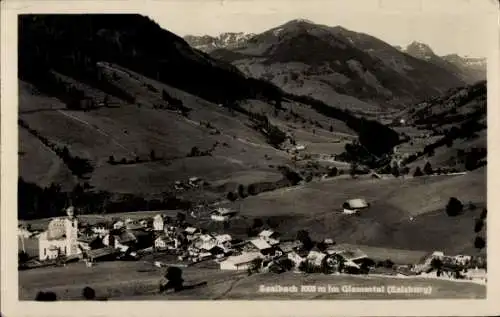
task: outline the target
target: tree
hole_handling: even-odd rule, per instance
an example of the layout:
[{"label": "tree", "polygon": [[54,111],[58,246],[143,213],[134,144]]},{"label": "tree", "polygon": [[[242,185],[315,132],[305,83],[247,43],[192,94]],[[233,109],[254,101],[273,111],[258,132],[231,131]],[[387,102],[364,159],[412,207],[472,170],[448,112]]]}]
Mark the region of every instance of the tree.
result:
[{"label": "tree", "polygon": [[420,168],[420,167],[417,166],[414,172],[413,176],[415,177],[419,177],[424,175]]},{"label": "tree", "polygon": [[487,215],[487,209],[485,208],[484,207],[481,213],[480,218],[481,219],[483,220],[486,219]]},{"label": "tree", "polygon": [[291,260],[287,258],[280,260],[280,262],[279,263],[284,270],[288,271],[292,270],[294,266],[294,262]]},{"label": "tree", "polygon": [[484,225],[484,221],[481,219],[476,219],[474,228],[474,232],[477,233],[481,231]]},{"label": "tree", "polygon": [[178,212],[176,216],[176,219],[178,223],[183,223],[186,219],[186,215],[184,213],[180,212]]},{"label": "tree", "polygon": [[19,251],[18,254],[18,266],[20,267],[24,267],[26,263],[29,259],[29,255],[24,251]]},{"label": "tree", "polygon": [[449,216],[456,216],[462,212],[463,210],[463,204],[457,198],[453,197],[451,197],[448,202],[447,206],[446,207],[446,212],[448,215]]},{"label": "tree", "polygon": [[257,218],[253,220],[253,223],[252,228],[258,228],[262,227],[264,223],[263,222],[260,218]]},{"label": "tree", "polygon": [[55,293],[53,292],[38,292],[35,298],[35,301],[57,301],[57,297]]},{"label": "tree", "polygon": [[399,177],[400,175],[400,171],[399,167],[396,163],[392,166],[391,173],[392,175],[396,177]]},{"label": "tree", "polygon": [[309,250],[315,245],[309,235],[309,233],[305,230],[300,230],[297,232],[296,239],[302,243],[304,249]]},{"label": "tree", "polygon": [[355,178],[357,173],[357,170],[358,166],[356,162],[352,162],[350,166],[350,176],[353,178]]},{"label": "tree", "polygon": [[486,243],[485,239],[479,236],[478,235],[475,239],[474,244],[475,248],[476,248],[480,250],[486,247]]},{"label": "tree", "polygon": [[438,258],[434,258],[432,259],[430,264],[432,268],[438,270],[439,272],[443,266],[443,262]]},{"label": "tree", "polygon": [[331,132],[333,132],[333,127],[334,126],[330,125],[329,130]]},{"label": "tree", "polygon": [[238,194],[241,198],[245,198],[246,196],[245,189],[243,185],[241,183],[238,187],[237,192],[238,190]]},{"label": "tree", "polygon": [[337,167],[333,167],[333,168],[329,170],[328,175],[330,177],[334,177],[338,175],[338,169]]},{"label": "tree", "polygon": [[249,185],[247,190],[249,195],[257,195],[257,190],[255,185],[253,184],[251,184]]},{"label": "tree", "polygon": [[432,166],[430,162],[427,162],[424,167],[424,173],[427,175],[432,175],[433,173],[433,171]]},{"label": "tree", "polygon": [[87,286],[83,289],[82,294],[83,298],[85,298],[87,300],[94,300],[96,296],[95,294],[95,290]]},{"label": "tree", "polygon": [[151,150],[150,153],[150,159],[151,161],[155,161],[156,159],[155,151],[153,150]]},{"label": "tree", "polygon": [[227,195],[227,199],[231,201],[235,201],[237,199],[237,195],[233,192],[228,192]]},{"label": "tree", "polygon": [[164,276],[168,283],[160,285],[160,291],[162,292],[166,290],[172,289],[176,292],[181,290],[185,287],[183,287],[184,280],[182,277],[182,271],[179,267],[172,266],[168,267],[167,272],[166,272],[165,276]]},{"label": "tree", "polygon": [[449,138],[446,140],[446,145],[449,149],[450,148],[453,146],[453,139]]}]

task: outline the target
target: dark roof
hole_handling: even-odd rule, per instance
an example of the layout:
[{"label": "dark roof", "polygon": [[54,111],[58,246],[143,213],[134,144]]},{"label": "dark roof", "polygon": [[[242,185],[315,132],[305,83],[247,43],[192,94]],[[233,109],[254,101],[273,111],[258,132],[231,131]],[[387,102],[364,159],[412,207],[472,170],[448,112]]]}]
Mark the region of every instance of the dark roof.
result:
[{"label": "dark roof", "polygon": [[103,248],[91,250],[87,252],[87,255],[92,258],[97,258],[114,254],[117,251],[112,247],[105,247]]}]

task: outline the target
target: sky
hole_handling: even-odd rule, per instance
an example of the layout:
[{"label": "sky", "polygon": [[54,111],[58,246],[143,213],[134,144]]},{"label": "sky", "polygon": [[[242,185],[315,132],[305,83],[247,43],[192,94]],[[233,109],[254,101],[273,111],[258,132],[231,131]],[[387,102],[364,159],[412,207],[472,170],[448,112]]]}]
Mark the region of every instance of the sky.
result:
[{"label": "sky", "polygon": [[180,36],[190,35],[217,35],[224,32],[236,32],[259,33],[298,18],[307,19],[319,24],[334,26],[339,25],[351,30],[372,35],[392,45],[406,46],[414,40],[427,44],[439,55],[456,53],[463,56],[478,57],[486,57],[490,49],[492,30],[498,22],[496,0],[306,0],[205,0],[163,1],[153,2],[143,9],[146,15],[158,22],[162,27]]}]

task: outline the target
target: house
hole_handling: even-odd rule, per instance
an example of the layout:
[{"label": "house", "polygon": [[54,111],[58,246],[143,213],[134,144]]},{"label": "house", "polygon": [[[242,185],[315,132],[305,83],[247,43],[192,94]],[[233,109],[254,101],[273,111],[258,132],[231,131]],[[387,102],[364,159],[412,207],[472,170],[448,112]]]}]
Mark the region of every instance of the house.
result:
[{"label": "house", "polygon": [[112,232],[103,238],[103,244],[106,246],[112,247],[121,251],[124,252],[137,243],[137,238],[133,233],[128,230],[122,230],[118,232]]},{"label": "house", "polygon": [[103,223],[98,223],[93,226],[92,227],[91,231],[98,235],[103,236],[109,233],[109,229],[107,224]]},{"label": "house", "polygon": [[211,213],[211,218],[213,221],[217,221],[222,222],[227,221],[237,212],[235,212],[228,208],[224,208],[220,207]]},{"label": "house", "polygon": [[300,247],[301,246],[301,242],[299,241],[286,241],[280,243],[279,247],[282,251],[282,252],[286,254],[291,252]]},{"label": "house", "polygon": [[327,254],[332,255],[340,256],[343,260],[345,266],[359,269],[364,262],[371,265],[373,262],[363,251],[357,248],[352,247],[348,246],[338,245],[339,246],[334,245],[327,248],[326,251]]},{"label": "house", "polygon": [[306,260],[310,263],[317,267],[321,266],[323,261],[327,255],[326,253],[321,252],[318,250],[311,250],[307,256],[306,255]]},{"label": "house", "polygon": [[137,230],[145,228],[139,223],[133,221],[129,221],[127,222],[126,223],[126,229],[129,230]]},{"label": "house", "polygon": [[342,205],[343,209],[344,214],[353,214],[357,213],[361,210],[368,208],[369,206],[365,199],[359,198],[355,198],[357,199],[351,199],[347,201]]},{"label": "house", "polygon": [[106,247],[98,249],[87,251],[86,253],[86,257],[90,262],[94,262],[98,260],[112,260],[116,259],[117,254],[117,250],[112,247]]},{"label": "house", "polygon": [[170,248],[168,247],[177,248],[176,241],[176,239],[174,239],[170,238],[165,235],[159,235],[154,241],[154,246],[156,249],[163,250]]},{"label": "house", "polygon": [[156,231],[163,231],[164,229],[164,220],[162,215],[158,214],[153,219],[153,230]]},{"label": "house", "polygon": [[123,228],[125,227],[125,223],[123,221],[119,220],[117,221],[113,224],[113,228],[114,230],[118,230]]},{"label": "house", "polygon": [[460,265],[466,265],[471,262],[472,258],[471,256],[463,255],[456,255],[454,258],[455,262]]},{"label": "house", "polygon": [[198,229],[193,227],[188,227],[184,229],[184,232],[188,235],[193,235],[198,232]]},{"label": "house", "polygon": [[142,219],[139,221],[139,225],[143,228],[148,228],[148,220],[144,219]]},{"label": "house", "polygon": [[245,270],[251,267],[251,262],[259,258],[263,258],[262,254],[258,252],[250,252],[235,256],[230,256],[225,260],[220,262],[220,270]]},{"label": "house", "polygon": [[302,262],[306,261],[309,252],[304,250],[299,250],[295,251],[296,250],[292,251],[287,254],[287,258],[291,260],[295,265],[296,268],[298,268]]},{"label": "house", "polygon": [[272,245],[276,245],[279,244],[279,234],[275,232],[272,230],[262,230],[258,235],[258,237],[270,244]]},{"label": "house", "polygon": [[434,251],[431,256],[431,258],[443,259],[445,257],[444,252],[440,251]]},{"label": "house", "polygon": [[463,273],[464,277],[469,280],[477,281],[482,282],[486,282],[487,280],[487,272],[485,269],[473,268],[475,269],[470,269]]},{"label": "house", "polygon": [[190,177],[188,181],[188,184],[192,187],[197,187],[201,184],[202,180],[200,178],[196,177]]},{"label": "house", "polygon": [[32,232],[30,232],[27,228],[20,226],[18,228],[18,236],[24,238],[30,238],[32,236]]},{"label": "house", "polygon": [[275,253],[275,248],[268,243],[264,240],[259,238],[254,239],[250,240],[250,244],[262,254],[265,255],[270,255],[274,253]]},{"label": "house", "polygon": [[74,207],[70,207],[66,210],[67,214],[67,217],[55,218],[49,223],[47,231],[40,234],[38,238],[39,246],[39,257],[40,261],[58,258],[60,256],[72,256],[81,254],[81,250],[78,246],[78,221],[76,217],[74,217]]}]

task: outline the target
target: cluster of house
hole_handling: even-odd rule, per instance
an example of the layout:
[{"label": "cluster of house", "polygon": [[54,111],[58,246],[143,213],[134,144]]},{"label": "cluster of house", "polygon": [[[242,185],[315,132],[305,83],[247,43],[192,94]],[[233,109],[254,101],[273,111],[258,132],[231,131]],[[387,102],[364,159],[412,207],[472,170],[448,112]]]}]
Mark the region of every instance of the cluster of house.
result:
[{"label": "cluster of house", "polygon": [[[326,239],[307,250],[299,240],[280,240],[280,234],[270,229],[264,229],[253,237],[243,240],[239,240],[226,233],[211,233],[182,222],[174,221],[162,214],[158,214],[151,218],[134,221],[130,219],[117,220],[112,223],[98,223],[92,226],[81,224],[74,215],[74,209],[70,206],[65,217],[53,219],[49,224],[47,230],[38,235],[40,260],[53,260],[62,257],[67,260],[73,258],[86,260],[88,264],[103,258],[118,259],[129,257],[138,259],[137,251],[149,249],[176,255],[179,261],[194,263],[213,259],[222,270],[243,270],[254,269],[261,270],[284,267],[284,262],[291,269],[314,272],[324,271],[326,266],[328,272],[367,273],[367,269],[378,264],[361,249],[348,245],[339,245],[330,239]],[[436,251],[417,264],[409,266],[409,272],[426,277],[443,277],[469,279],[486,281],[486,270],[475,267],[478,262],[470,256],[464,255],[448,256]],[[366,202],[354,200],[344,207],[349,210],[368,208]],[[212,215],[223,216],[231,210],[219,208]],[[440,261],[437,269],[435,259]],[[19,234],[28,234],[20,229]],[[256,262],[260,266],[255,268]]]},{"label": "cluster of house", "polygon": [[203,184],[203,180],[201,178],[197,177],[191,177],[186,181],[188,182],[176,181],[174,184],[174,189],[180,191],[199,187]]},{"label": "cluster of house", "polygon": [[[487,279],[487,271],[485,267],[485,260],[479,257],[474,258],[469,255],[446,255],[441,251],[434,251],[431,255],[419,263],[412,266],[412,270],[423,277],[435,277],[447,279],[462,279],[473,280],[486,283]],[[438,259],[439,264],[432,263]]]}]

